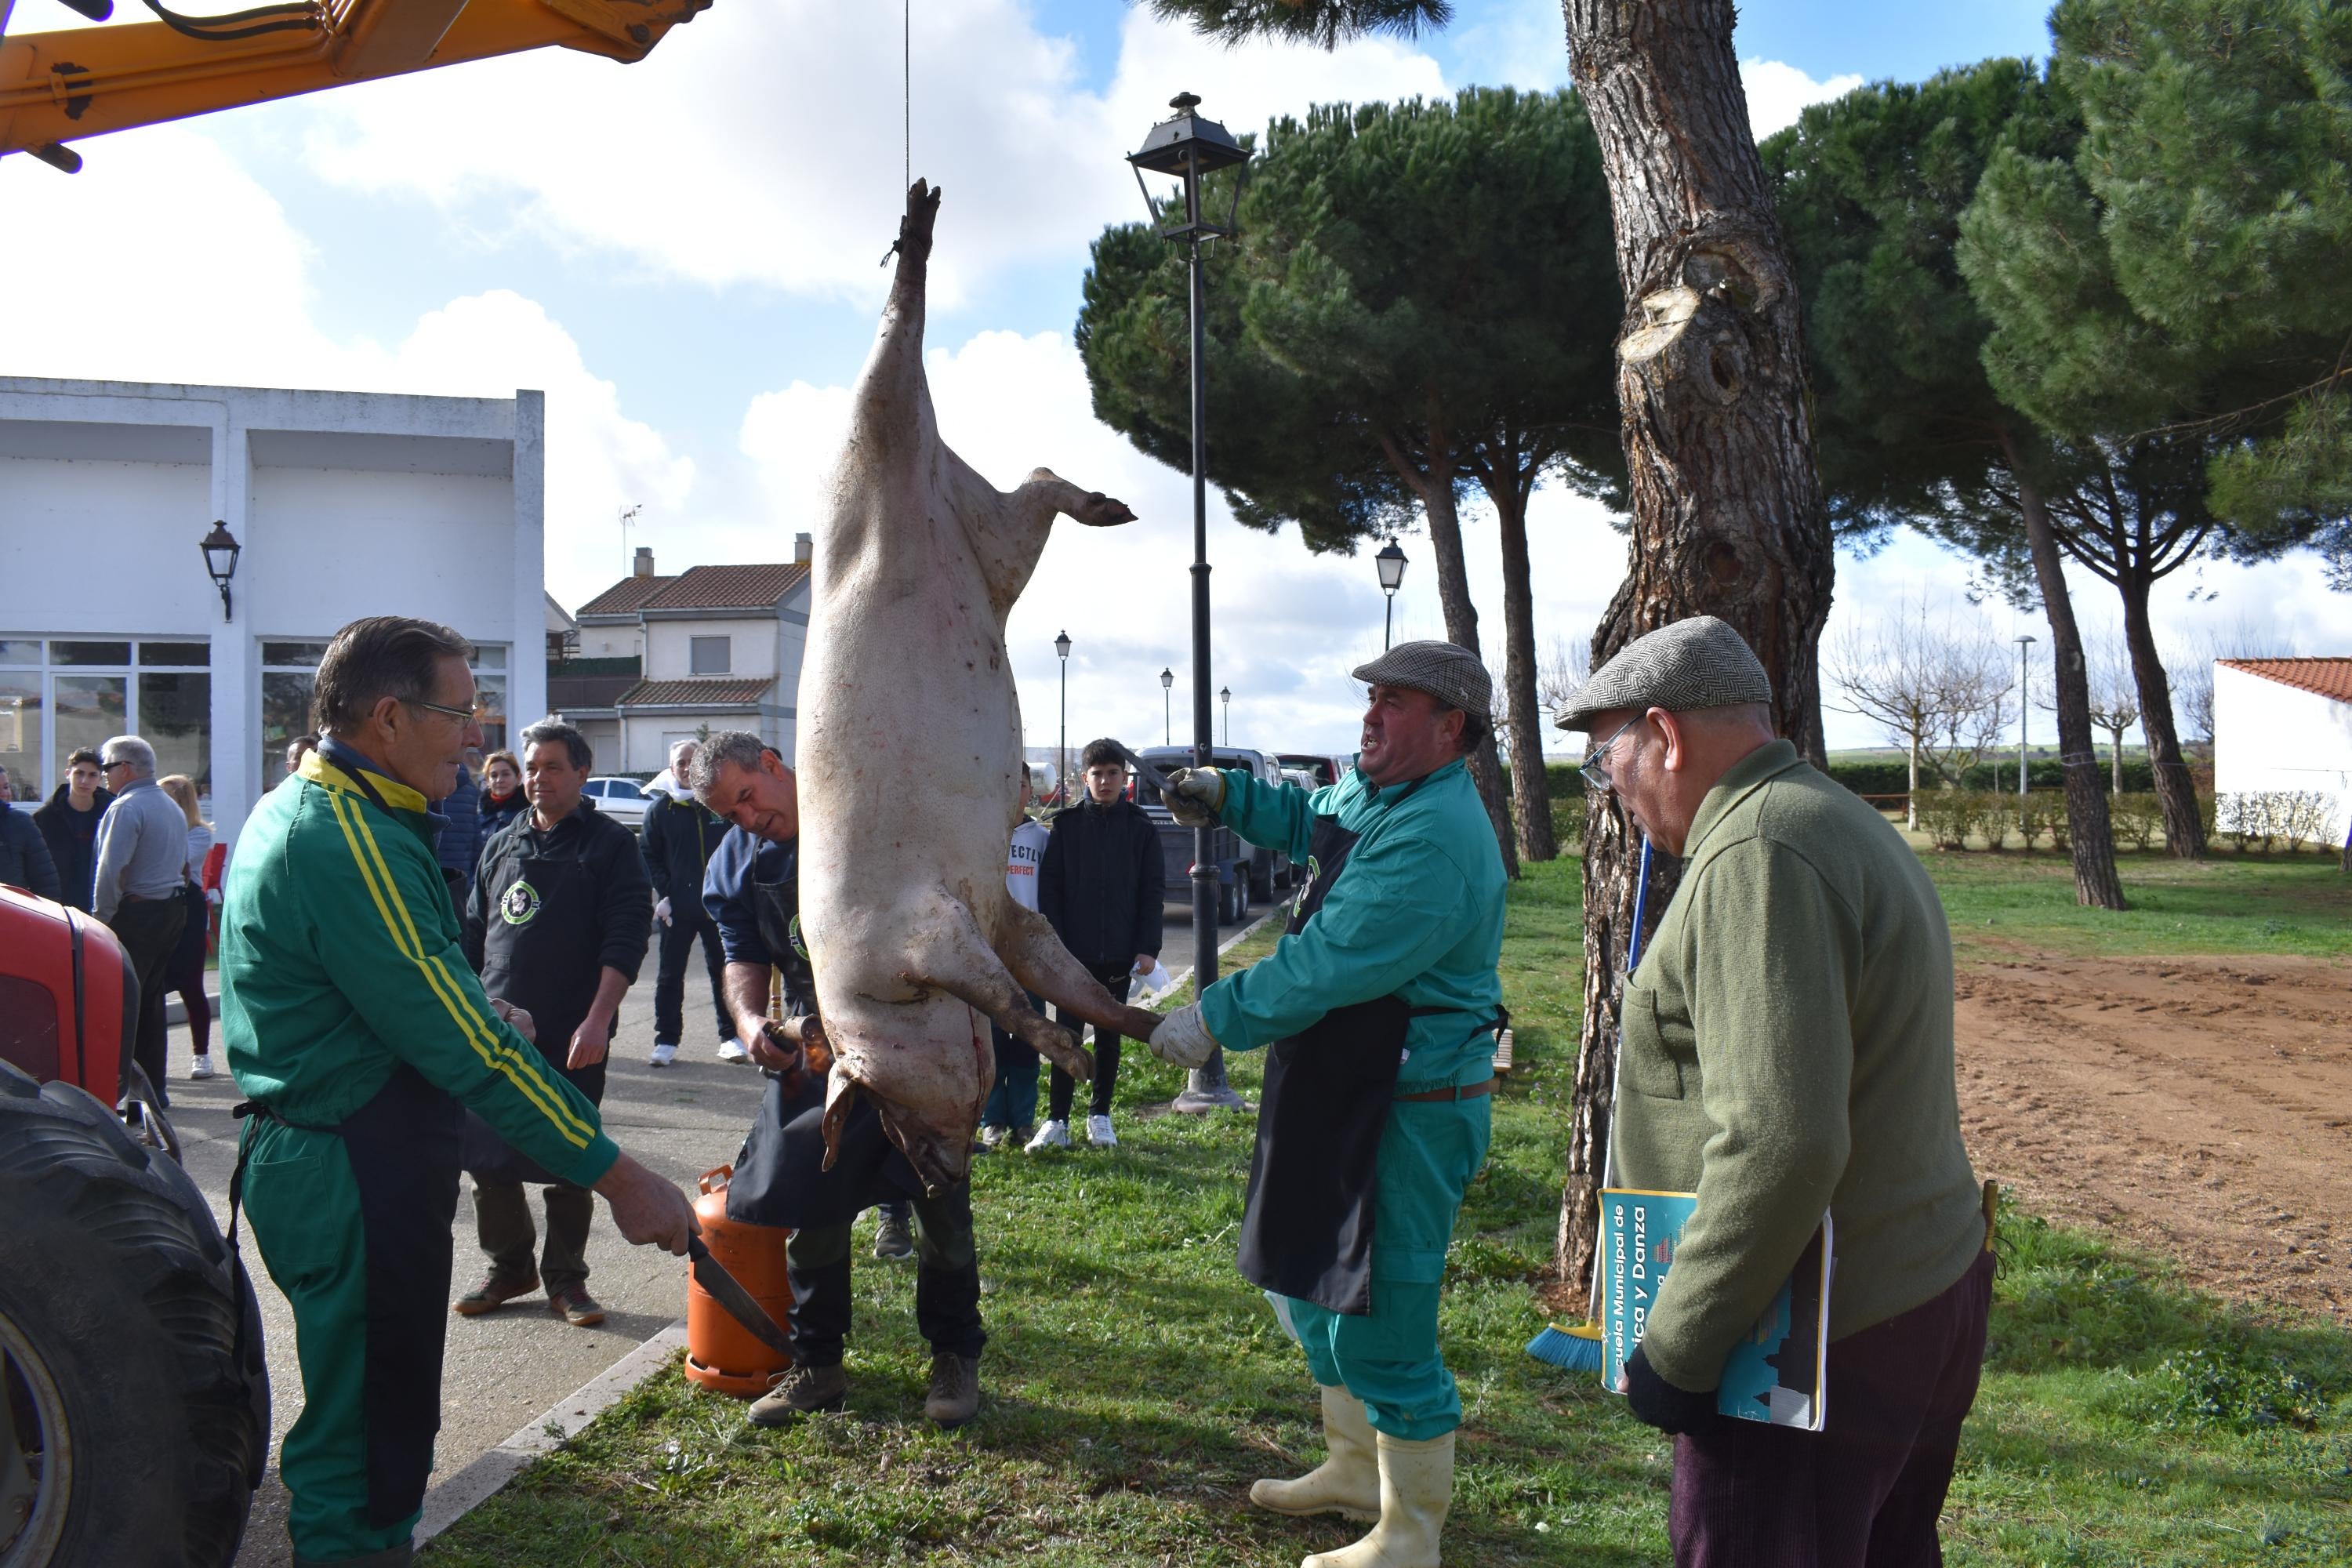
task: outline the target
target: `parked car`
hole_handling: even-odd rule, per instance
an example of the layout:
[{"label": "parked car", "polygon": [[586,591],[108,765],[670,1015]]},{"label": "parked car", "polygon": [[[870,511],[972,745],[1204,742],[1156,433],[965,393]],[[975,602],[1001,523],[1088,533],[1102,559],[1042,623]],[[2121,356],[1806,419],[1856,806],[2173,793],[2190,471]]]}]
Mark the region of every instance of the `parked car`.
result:
[{"label": "parked car", "polygon": [[1321,787],[1313,773],[1304,768],[1286,766],[1281,769],[1280,776],[1284,782],[1294,784],[1306,791],[1311,793]]},{"label": "parked car", "polygon": [[1312,776],[1312,787],[1324,787],[1337,783],[1354,768],[1352,760],[1347,756],[1309,753],[1276,753],[1275,761],[1284,769],[1299,769]]},{"label": "parked car", "polygon": [[[1287,858],[1278,850],[1246,844],[1234,836],[1231,851],[1219,850],[1221,869],[1238,869],[1242,885],[1235,916],[1245,913],[1248,902],[1272,903],[1277,889],[1289,886],[1297,876]],[[1171,897],[1182,899],[1180,885],[1189,881],[1192,855],[1192,831],[1176,826],[1161,802],[1157,789],[1140,778],[1133,781],[1134,799],[1159,823]],[[1213,748],[1210,764],[1223,770],[1245,772],[1268,785],[1280,782],[1280,769],[1273,758],[1250,749]],[[1193,752],[1190,747],[1166,746],[1143,750],[1138,754],[1163,771],[1192,765]]]},{"label": "parked car", "polygon": [[631,779],[615,776],[592,776],[583,786],[583,795],[593,799],[597,812],[613,817],[635,831],[641,831],[651,803],[642,785]]}]

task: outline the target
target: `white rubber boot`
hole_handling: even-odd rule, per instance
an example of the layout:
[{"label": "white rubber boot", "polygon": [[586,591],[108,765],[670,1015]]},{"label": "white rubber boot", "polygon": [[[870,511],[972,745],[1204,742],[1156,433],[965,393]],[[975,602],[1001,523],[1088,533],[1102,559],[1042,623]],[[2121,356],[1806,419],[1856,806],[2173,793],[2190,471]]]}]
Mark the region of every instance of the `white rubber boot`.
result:
[{"label": "white rubber boot", "polygon": [[1332,1512],[1363,1523],[1381,1518],[1381,1481],[1372,1430],[1365,1405],[1340,1387],[1320,1386],[1328,1458],[1322,1465],[1297,1479],[1258,1479],[1252,1484],[1249,1500],[1256,1506],[1286,1515],[1304,1516]]},{"label": "white rubber boot", "polygon": [[1377,1438],[1377,1460],[1380,1476],[1381,1512],[1379,1522],[1368,1536],[1345,1549],[1305,1557],[1300,1568],[1440,1568],[1439,1537],[1450,1503],[1456,1434],[1450,1432],[1432,1440],[1405,1441],[1381,1433]]}]

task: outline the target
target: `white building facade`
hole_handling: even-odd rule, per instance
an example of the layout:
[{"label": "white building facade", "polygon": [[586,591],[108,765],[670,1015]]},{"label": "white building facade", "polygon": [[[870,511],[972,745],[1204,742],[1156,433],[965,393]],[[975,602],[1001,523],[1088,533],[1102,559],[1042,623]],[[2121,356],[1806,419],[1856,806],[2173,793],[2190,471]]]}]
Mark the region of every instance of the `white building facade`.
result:
[{"label": "white building facade", "polygon": [[[55,790],[71,751],[130,731],[154,742],[163,770],[194,776],[217,829],[230,839],[261,794],[279,781],[286,741],[306,730],[315,664],[336,629],[366,615],[407,615],[447,624],[475,643],[482,718],[490,745],[504,744],[507,715],[543,712],[549,621],[543,585],[543,396],[483,399],[0,377],[0,756],[23,800]],[[225,605],[197,544],[218,521],[241,546]]]},{"label": "white building facade", "polygon": [[2340,846],[2346,839],[2347,812],[2352,812],[2352,657],[2217,660],[2213,671],[2215,791],[2221,797],[2242,793],[2315,793],[2330,796],[2334,804],[2325,842]]}]

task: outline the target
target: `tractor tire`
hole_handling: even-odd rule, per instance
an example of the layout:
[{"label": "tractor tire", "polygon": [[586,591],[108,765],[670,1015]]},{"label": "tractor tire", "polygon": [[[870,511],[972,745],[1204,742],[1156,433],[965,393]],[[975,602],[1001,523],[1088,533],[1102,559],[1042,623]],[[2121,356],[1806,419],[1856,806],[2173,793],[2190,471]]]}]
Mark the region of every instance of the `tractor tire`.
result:
[{"label": "tractor tire", "polygon": [[134,1142],[113,1113],[82,1090],[59,1082],[43,1087],[3,1062],[0,1066],[0,1567],[223,1568],[234,1560],[268,1453],[268,1390],[257,1307],[249,1280],[236,1268],[203,1194],[177,1164]]}]

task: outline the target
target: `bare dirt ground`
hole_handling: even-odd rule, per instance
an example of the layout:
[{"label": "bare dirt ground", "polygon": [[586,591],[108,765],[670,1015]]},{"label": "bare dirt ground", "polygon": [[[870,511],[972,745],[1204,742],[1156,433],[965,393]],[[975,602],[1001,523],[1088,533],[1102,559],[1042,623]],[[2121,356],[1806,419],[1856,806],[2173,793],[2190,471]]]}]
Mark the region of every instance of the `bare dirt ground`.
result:
[{"label": "bare dirt ground", "polygon": [[1958,1056],[1963,1125],[1980,1174],[2013,1189],[2033,1211],[2096,1227],[2175,1260],[2185,1278],[2223,1296],[2261,1307],[2313,1312],[2352,1325],[2352,961],[2287,957],[2034,959],[1972,963],[1958,976]]}]

